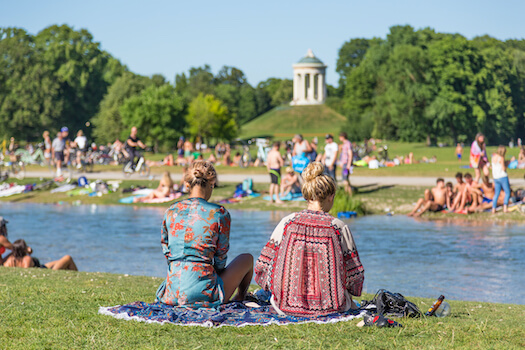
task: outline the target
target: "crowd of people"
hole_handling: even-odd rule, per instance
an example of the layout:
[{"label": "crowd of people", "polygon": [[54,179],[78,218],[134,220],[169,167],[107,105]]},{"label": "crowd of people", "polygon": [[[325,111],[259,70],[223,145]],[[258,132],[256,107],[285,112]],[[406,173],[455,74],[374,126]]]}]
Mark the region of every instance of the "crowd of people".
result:
[{"label": "crowd of people", "polygon": [[[419,199],[409,216],[419,216],[428,211],[435,212],[444,211],[450,213],[458,213],[465,214],[488,211],[496,213],[498,206],[505,213],[509,211],[509,203],[521,203],[524,195],[523,190],[512,191],[507,172],[508,165],[516,159],[506,160],[506,147],[501,145],[497,149],[491,156],[490,162],[486,151],[485,136],[479,132],[471,145],[470,154],[470,166],[474,171],[474,179],[469,172],[464,174],[459,171],[456,175],[456,184],[446,183],[443,178],[438,178],[435,187],[425,190],[423,197]],[[456,149],[457,156],[460,161],[463,150],[459,143]],[[520,148],[520,158],[523,151],[525,158],[525,151]],[[492,183],[489,177],[492,172]]]}]

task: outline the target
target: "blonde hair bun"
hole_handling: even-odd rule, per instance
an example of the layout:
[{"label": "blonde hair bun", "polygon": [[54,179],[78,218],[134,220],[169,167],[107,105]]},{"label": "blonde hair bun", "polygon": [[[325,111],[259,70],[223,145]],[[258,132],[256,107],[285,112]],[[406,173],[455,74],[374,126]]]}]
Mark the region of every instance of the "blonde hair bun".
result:
[{"label": "blonde hair bun", "polygon": [[191,164],[190,168],[185,177],[185,181],[189,184],[190,188],[192,188],[196,185],[200,186],[204,186],[208,182],[216,180],[217,175],[212,163],[207,161],[196,161]]},{"label": "blonde hair bun", "polygon": [[303,179],[307,182],[313,181],[316,178],[322,175],[323,175],[324,170],[324,166],[319,162],[311,162],[303,172],[302,175]]},{"label": "blonde hair bun", "polygon": [[318,162],[311,162],[303,172],[302,175],[304,182],[302,186],[302,193],[304,198],[309,201],[322,201],[335,193],[336,189],[336,184],[334,179],[324,173],[324,167],[322,163]]}]

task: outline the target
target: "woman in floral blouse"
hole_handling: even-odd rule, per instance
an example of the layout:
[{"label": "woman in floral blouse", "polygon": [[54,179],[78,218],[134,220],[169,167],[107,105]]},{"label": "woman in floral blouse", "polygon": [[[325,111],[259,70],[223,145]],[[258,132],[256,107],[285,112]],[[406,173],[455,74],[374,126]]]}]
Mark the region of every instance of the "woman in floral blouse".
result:
[{"label": "woman in floral blouse", "polygon": [[[224,207],[209,202],[216,180],[216,172],[211,162],[197,161],[192,164],[185,177],[186,186],[190,189],[189,198],[175,203],[166,211],[162,225],[161,244],[168,263],[168,271],[166,280],[161,284],[156,293],[158,301],[171,305],[186,306],[197,308],[204,307],[215,307],[230,300],[243,300],[252,278],[253,268],[253,257],[249,254],[241,254],[226,267],[227,253],[229,249],[230,215]],[[233,292],[238,289],[236,296],[232,298]]]}]

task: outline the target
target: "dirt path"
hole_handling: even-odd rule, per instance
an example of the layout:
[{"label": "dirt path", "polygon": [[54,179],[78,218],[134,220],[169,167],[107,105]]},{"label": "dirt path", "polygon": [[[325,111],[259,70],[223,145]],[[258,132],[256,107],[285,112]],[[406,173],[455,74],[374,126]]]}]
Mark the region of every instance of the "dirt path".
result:
[{"label": "dirt path", "polygon": [[[433,186],[437,178],[427,177],[403,177],[399,176],[395,177],[375,176],[353,176],[351,179],[352,184],[356,186],[373,185],[392,185],[415,186]],[[219,173],[219,180],[225,182],[230,182],[235,183],[240,182],[249,177],[256,183],[269,183],[270,177],[265,174],[232,174],[234,173],[223,174]],[[135,174],[128,178],[124,177],[123,172],[111,172],[99,172],[80,174],[82,173],[74,174],[73,177],[77,178],[82,175],[91,180],[99,179],[104,180],[146,179]],[[27,171],[25,177],[38,178],[49,178],[51,174],[47,171]],[[511,185],[517,187],[525,187],[525,179],[510,179]],[[182,174],[172,174],[173,181],[180,181]],[[149,177],[156,180],[160,178],[160,174],[154,174]],[[444,181],[450,181],[455,183],[455,179],[451,177],[446,177]]]}]

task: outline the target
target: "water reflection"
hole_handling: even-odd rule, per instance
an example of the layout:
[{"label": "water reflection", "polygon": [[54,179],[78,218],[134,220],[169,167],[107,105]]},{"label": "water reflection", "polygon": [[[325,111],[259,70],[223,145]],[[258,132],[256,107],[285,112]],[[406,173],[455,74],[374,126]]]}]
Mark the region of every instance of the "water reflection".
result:
[{"label": "water reflection", "polygon": [[[403,217],[372,216],[349,220],[365,270],[365,291],[373,293],[382,288],[414,296],[437,297],[440,293],[451,299],[503,302],[523,304],[521,289],[525,286],[525,227],[517,224],[450,220],[430,221]],[[155,208],[112,206],[67,206],[5,203],[0,205],[0,215],[9,219],[10,239],[24,238],[33,246],[36,256],[46,262],[66,254],[72,255],[81,270],[156,276],[164,277],[166,269],[166,262],[160,247],[160,226],[165,208]],[[232,219],[230,258],[247,251],[257,257],[277,224],[288,212],[231,211]]]}]

